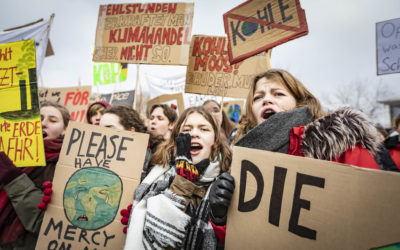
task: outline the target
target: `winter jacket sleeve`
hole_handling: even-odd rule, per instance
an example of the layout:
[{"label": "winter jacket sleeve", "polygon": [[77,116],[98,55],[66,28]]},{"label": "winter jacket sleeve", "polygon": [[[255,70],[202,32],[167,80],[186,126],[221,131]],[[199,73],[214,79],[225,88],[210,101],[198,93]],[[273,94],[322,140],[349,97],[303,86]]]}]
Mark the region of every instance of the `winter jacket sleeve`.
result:
[{"label": "winter jacket sleeve", "polygon": [[39,232],[43,218],[44,212],[37,208],[37,204],[41,202],[42,196],[43,194],[41,190],[35,186],[35,185],[32,181],[26,174],[22,174],[4,187],[11,202],[21,222],[26,230],[32,232]]},{"label": "winter jacket sleeve", "polygon": [[400,148],[395,147],[397,148],[392,148],[388,149],[391,156],[394,162],[399,169],[400,169]]},{"label": "winter jacket sleeve", "polygon": [[354,149],[349,149],[343,154],[338,158],[332,161],[337,162],[355,166],[365,168],[374,169],[379,170],[380,169],[375,160],[369,152],[365,149],[359,145],[356,145]]},{"label": "winter jacket sleeve", "polygon": [[225,243],[226,229],[226,225],[222,226],[215,225],[210,218],[210,222],[219,241],[224,245]]},{"label": "winter jacket sleeve", "polygon": [[[380,169],[372,155],[364,148],[361,145],[357,144],[354,148],[350,148],[337,158],[332,160],[334,162],[342,163],[359,167],[374,169]],[[287,154],[298,156],[305,156],[302,152],[302,137],[305,131],[304,126],[296,127],[291,129],[290,136],[290,145]]]}]

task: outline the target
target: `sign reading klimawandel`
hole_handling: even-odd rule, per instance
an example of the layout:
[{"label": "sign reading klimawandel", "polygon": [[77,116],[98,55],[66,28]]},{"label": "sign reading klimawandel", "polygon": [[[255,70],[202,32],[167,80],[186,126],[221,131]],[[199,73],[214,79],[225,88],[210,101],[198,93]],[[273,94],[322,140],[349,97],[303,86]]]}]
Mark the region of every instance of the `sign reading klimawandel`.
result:
[{"label": "sign reading klimawandel", "polygon": [[187,65],[191,34],[194,7],[194,3],[134,3],[130,4],[115,4],[101,5],[99,11],[95,43],[95,49],[93,61],[100,62],[111,62],[174,65]]}]

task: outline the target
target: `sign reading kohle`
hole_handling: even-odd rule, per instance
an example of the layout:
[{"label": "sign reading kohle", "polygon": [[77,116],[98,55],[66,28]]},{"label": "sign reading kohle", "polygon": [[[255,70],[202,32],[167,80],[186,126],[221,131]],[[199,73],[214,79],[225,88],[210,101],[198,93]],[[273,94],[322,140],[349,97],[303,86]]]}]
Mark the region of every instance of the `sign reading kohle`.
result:
[{"label": "sign reading kohle", "polygon": [[399,244],[400,218],[398,211],[400,204],[400,196],[396,195],[400,189],[400,175],[397,173],[360,168],[332,162],[300,157],[260,150],[245,148],[235,146],[233,150],[232,174],[237,184],[228,210],[227,229],[225,244],[225,249],[294,249],[372,249]]},{"label": "sign reading kohle", "polygon": [[376,24],[377,53],[377,75],[396,73],[400,73],[400,18],[381,22]]},{"label": "sign reading kohle", "polygon": [[45,157],[39,105],[38,98],[35,49],[35,40],[26,40],[22,41],[0,44],[0,99],[2,103],[0,105],[0,151],[3,151],[17,167],[40,166],[45,166]]},{"label": "sign reading kohle", "polygon": [[189,44],[190,45],[191,32],[194,9],[194,3],[134,3],[130,4],[118,4],[100,5],[96,34],[94,55],[92,61],[101,62],[116,62],[150,64],[173,65],[187,65]]},{"label": "sign reading kohle", "polygon": [[91,91],[91,86],[81,86],[79,87],[53,88],[45,88],[39,89],[39,96],[40,102],[45,101],[53,101],[58,103],[66,107],[70,113],[72,121],[82,122],[86,122],[86,113],[89,102],[89,99]]},{"label": "sign reading kohle", "polygon": [[118,131],[114,129],[91,125],[71,122],[68,127],[55,173],[52,200],[48,207],[44,216],[36,249],[122,249],[125,241],[125,235],[122,230],[120,210],[126,208],[133,200],[133,192],[139,183],[148,141],[148,135],[146,134],[124,131]]},{"label": "sign reading kohle", "polygon": [[214,36],[194,35],[191,42],[190,51],[189,64],[187,67],[185,90],[186,93],[191,93],[241,98],[246,98],[253,79],[254,75],[265,71],[270,68],[270,53],[264,52],[236,64],[231,65],[229,61],[227,47],[227,39],[224,37]]},{"label": "sign reading kohle", "polygon": [[308,34],[308,28],[304,11],[300,5],[299,0],[267,0],[263,1],[257,0],[248,0],[248,1],[234,8],[223,15],[225,29],[229,42],[228,47],[229,55],[229,59],[232,64],[239,62],[251,56],[267,50],[286,42]]}]

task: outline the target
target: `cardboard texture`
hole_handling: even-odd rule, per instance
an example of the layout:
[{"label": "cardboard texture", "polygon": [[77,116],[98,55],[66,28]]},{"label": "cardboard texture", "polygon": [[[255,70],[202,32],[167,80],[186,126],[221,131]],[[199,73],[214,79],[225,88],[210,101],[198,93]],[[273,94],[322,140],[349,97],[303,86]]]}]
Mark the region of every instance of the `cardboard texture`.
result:
[{"label": "cardboard texture", "polygon": [[178,93],[176,94],[162,95],[152,99],[147,102],[147,109],[149,116],[151,107],[155,104],[166,104],[170,106],[173,105],[177,107],[176,110],[179,113],[177,114],[181,114],[184,110],[184,102],[182,93]]},{"label": "cardboard texture", "polygon": [[187,68],[185,91],[187,93],[191,93],[240,98],[246,98],[253,79],[256,74],[266,71],[270,68],[270,53],[265,52],[257,55],[237,64],[233,65],[229,63],[227,48],[227,40],[225,37],[198,35],[194,35],[191,42],[190,51],[189,64]]},{"label": "cardboard texture", "polygon": [[53,180],[53,189],[52,200],[45,213],[36,249],[122,249],[126,236],[122,231],[124,226],[120,222],[121,218],[120,211],[133,202],[133,193],[140,181],[140,175],[143,167],[148,141],[148,134],[123,131],[91,125],[71,122],[68,127]]},{"label": "cardboard texture", "polygon": [[4,151],[17,167],[41,166],[45,166],[45,158],[38,96],[36,66],[35,40],[29,40],[0,44],[0,98],[1,102],[0,107],[0,151]]},{"label": "cardboard texture", "polygon": [[325,161],[299,157],[259,150],[237,147],[233,147],[233,153],[232,176],[234,177],[236,186],[228,213],[225,249],[366,249],[377,248],[388,245],[394,245],[399,242],[400,218],[398,210],[400,203],[400,198],[397,194],[400,189],[400,174],[391,172],[371,170]]},{"label": "cardboard texture", "polygon": [[80,122],[82,123],[86,121],[86,114],[92,87],[90,86],[82,86],[78,87],[54,88],[43,88],[39,89],[39,98],[40,102],[45,101],[53,101],[58,103],[66,107],[69,111],[71,116],[71,120],[74,121]]},{"label": "cardboard texture", "polygon": [[396,73],[400,73],[400,38],[399,34],[400,30],[400,18],[389,20],[382,22],[376,23],[377,55],[377,75]]},{"label": "cardboard texture", "polygon": [[93,57],[93,61],[100,62],[120,62],[142,64],[181,65],[187,65],[188,55],[188,51],[190,43],[194,7],[194,3],[134,3],[130,4],[116,4],[100,5],[98,19],[95,42],[95,49]]},{"label": "cardboard texture", "polygon": [[267,50],[286,42],[308,34],[308,28],[304,10],[301,8],[299,0],[268,0],[264,1],[256,0],[249,0],[244,3],[227,12],[223,15],[225,31],[229,39],[228,48],[229,60],[232,64],[237,63],[251,56]]}]

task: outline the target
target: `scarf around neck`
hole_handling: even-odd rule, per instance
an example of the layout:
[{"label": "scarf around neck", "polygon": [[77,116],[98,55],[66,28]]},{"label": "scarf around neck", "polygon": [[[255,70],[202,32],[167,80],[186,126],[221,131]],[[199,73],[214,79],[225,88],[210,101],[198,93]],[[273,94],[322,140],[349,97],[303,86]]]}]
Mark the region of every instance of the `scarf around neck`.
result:
[{"label": "scarf around neck", "polygon": [[293,110],[277,113],[249,131],[243,137],[239,139],[235,145],[236,146],[265,150],[275,152],[285,153],[288,151],[290,144],[290,130],[295,127],[308,124],[312,121],[312,117],[307,106],[303,106]]},{"label": "scarf around neck", "polygon": [[[209,189],[200,205],[196,210],[195,217],[192,217],[186,214],[178,216],[175,211],[185,208],[184,198],[172,193],[168,188],[176,175],[176,170],[175,165],[155,165],[135,191],[134,200],[124,250],[137,249],[144,249],[150,246],[148,241],[152,234],[148,227],[148,223],[147,218],[149,210],[148,204],[148,200],[159,200],[159,198],[164,201],[168,200],[167,204],[175,204],[171,207],[160,206],[165,211],[162,213],[168,213],[170,218],[174,218],[173,223],[174,227],[181,227],[186,229],[181,232],[184,238],[185,246],[176,247],[186,249],[202,243],[202,238],[207,238],[207,244],[213,245],[213,238],[204,236],[202,233],[205,229],[208,232],[214,232],[208,220],[208,201]],[[210,186],[220,174],[220,163],[216,161],[211,162],[202,175],[200,175],[199,180],[196,185]],[[183,224],[191,224],[187,228]],[[169,246],[178,246],[173,243]],[[201,219],[207,218],[204,222]],[[162,221],[158,217],[157,221]],[[193,221],[193,224],[188,222]]]},{"label": "scarf around neck", "polygon": [[58,160],[62,145],[63,141],[63,137],[58,137],[58,138],[46,140],[44,140],[45,153],[46,161],[47,162],[57,161]]}]

